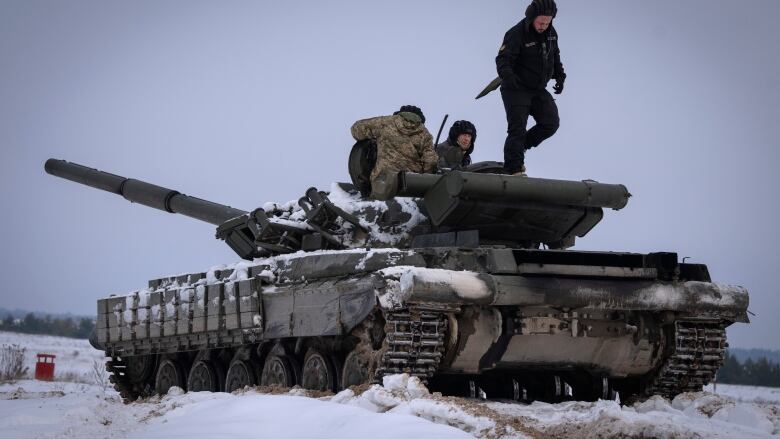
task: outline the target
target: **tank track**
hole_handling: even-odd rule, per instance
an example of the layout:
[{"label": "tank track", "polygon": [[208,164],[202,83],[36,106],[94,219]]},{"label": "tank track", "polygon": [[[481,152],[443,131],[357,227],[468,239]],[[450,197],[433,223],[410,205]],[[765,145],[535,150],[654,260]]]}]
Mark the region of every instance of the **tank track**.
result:
[{"label": "tank track", "polygon": [[407,373],[419,377],[424,383],[435,373],[443,356],[445,339],[447,328],[447,318],[444,312],[411,308],[401,311],[385,313],[385,331],[386,335],[382,354],[377,368],[375,377],[376,381],[381,381],[381,377],[387,374]]},{"label": "tank track", "polygon": [[673,345],[669,354],[646,390],[646,396],[661,395],[670,399],[683,392],[694,392],[701,391],[703,386],[709,383],[713,380],[718,369],[723,363],[727,346],[725,327],[721,322],[693,321],[676,321],[674,327]]},{"label": "tank track", "polygon": [[113,385],[114,389],[120,394],[124,403],[129,403],[141,398],[150,397],[151,393],[148,387],[135,383],[131,382],[126,372],[127,366],[123,360],[119,357],[115,356],[106,361],[106,370],[110,373],[109,380]]}]

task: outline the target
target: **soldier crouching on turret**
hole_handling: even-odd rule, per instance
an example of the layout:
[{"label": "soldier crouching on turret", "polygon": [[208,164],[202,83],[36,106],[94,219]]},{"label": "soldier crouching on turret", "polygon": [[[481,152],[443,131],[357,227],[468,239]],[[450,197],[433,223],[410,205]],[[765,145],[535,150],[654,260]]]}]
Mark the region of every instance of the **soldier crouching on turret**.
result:
[{"label": "soldier crouching on turret", "polygon": [[450,129],[447,140],[441,143],[436,146],[436,151],[439,157],[438,166],[440,170],[444,169],[457,170],[463,169],[472,163],[470,154],[473,152],[477,133],[475,127],[470,121],[460,120],[454,123]]},{"label": "soldier crouching on turret", "polygon": [[372,198],[385,198],[376,190],[387,185],[388,180],[395,179],[399,171],[407,171],[421,173],[436,173],[437,156],[434,150],[432,136],[424,125],[425,118],[419,107],[408,105],[404,105],[391,116],[383,116],[360,120],[354,123],[351,129],[352,136],[358,141],[369,139],[375,139],[377,147],[377,153],[376,164],[371,174]]}]

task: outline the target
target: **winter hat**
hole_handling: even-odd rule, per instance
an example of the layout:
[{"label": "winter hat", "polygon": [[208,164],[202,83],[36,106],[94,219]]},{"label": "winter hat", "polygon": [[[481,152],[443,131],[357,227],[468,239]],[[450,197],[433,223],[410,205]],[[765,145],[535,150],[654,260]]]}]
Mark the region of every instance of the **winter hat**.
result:
[{"label": "winter hat", "polygon": [[532,20],[541,15],[550,16],[555,17],[557,13],[557,6],[554,0],[533,0],[531,4],[527,8],[525,14],[526,18]]},{"label": "winter hat", "polygon": [[474,124],[468,121],[464,120],[455,121],[449,131],[448,138],[451,145],[456,145],[458,136],[462,134],[470,134],[472,137],[469,152],[473,149],[477,134]]},{"label": "winter hat", "polygon": [[415,114],[419,116],[421,120],[422,123],[425,123],[425,117],[421,109],[418,107],[411,105],[403,105],[399,110],[392,114],[397,115],[398,115],[399,113],[406,112]]}]

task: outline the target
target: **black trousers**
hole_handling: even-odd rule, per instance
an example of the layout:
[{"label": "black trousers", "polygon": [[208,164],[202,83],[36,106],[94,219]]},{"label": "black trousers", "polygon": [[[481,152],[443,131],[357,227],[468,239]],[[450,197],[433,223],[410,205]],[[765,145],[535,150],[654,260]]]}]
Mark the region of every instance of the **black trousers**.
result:
[{"label": "black trousers", "polygon": [[[507,136],[504,147],[504,168],[510,174],[518,172],[524,164],[525,150],[537,146],[556,132],[559,126],[559,117],[557,105],[551,94],[545,90],[529,90],[524,88],[518,89],[512,88],[508,89],[502,86],[500,90],[506,113],[508,123]],[[533,117],[536,123],[531,129],[526,130],[529,115]]]}]

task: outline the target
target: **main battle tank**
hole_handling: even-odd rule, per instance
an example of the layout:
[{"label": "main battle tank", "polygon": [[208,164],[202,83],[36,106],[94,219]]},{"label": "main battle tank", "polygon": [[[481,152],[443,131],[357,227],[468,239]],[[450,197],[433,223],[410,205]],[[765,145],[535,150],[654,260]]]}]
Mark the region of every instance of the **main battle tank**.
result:
[{"label": "main battle tank", "polygon": [[148,286],[126,295],[98,299],[95,346],[105,352],[112,382],[126,401],[166,392],[174,385],[190,391],[232,391],[248,385],[279,386],[331,391],[378,381],[386,374],[409,373],[427,381],[431,388],[449,394],[523,400],[544,400],[612,398],[619,391],[622,399],[696,391],[713,379],[727,348],[725,328],[735,322],[747,322],[748,293],[744,288],[713,283],[705,265],[679,262],[676,253],[636,253],[577,251],[569,249],[601,220],[604,208],[625,208],[630,195],[623,185],[504,176],[491,164],[473,164],[469,172],[453,171],[442,175],[401,173],[374,185],[382,200],[367,198],[366,149],[357,144],[349,161],[353,184],[334,184],[327,193],[310,187],[296,203],[269,204],[249,212],[192,197],[170,189],[50,158],[45,164],[47,173],[123,196],[130,201],[217,225],[216,237],[226,242],[244,260],[225,268],[148,281]]}]

